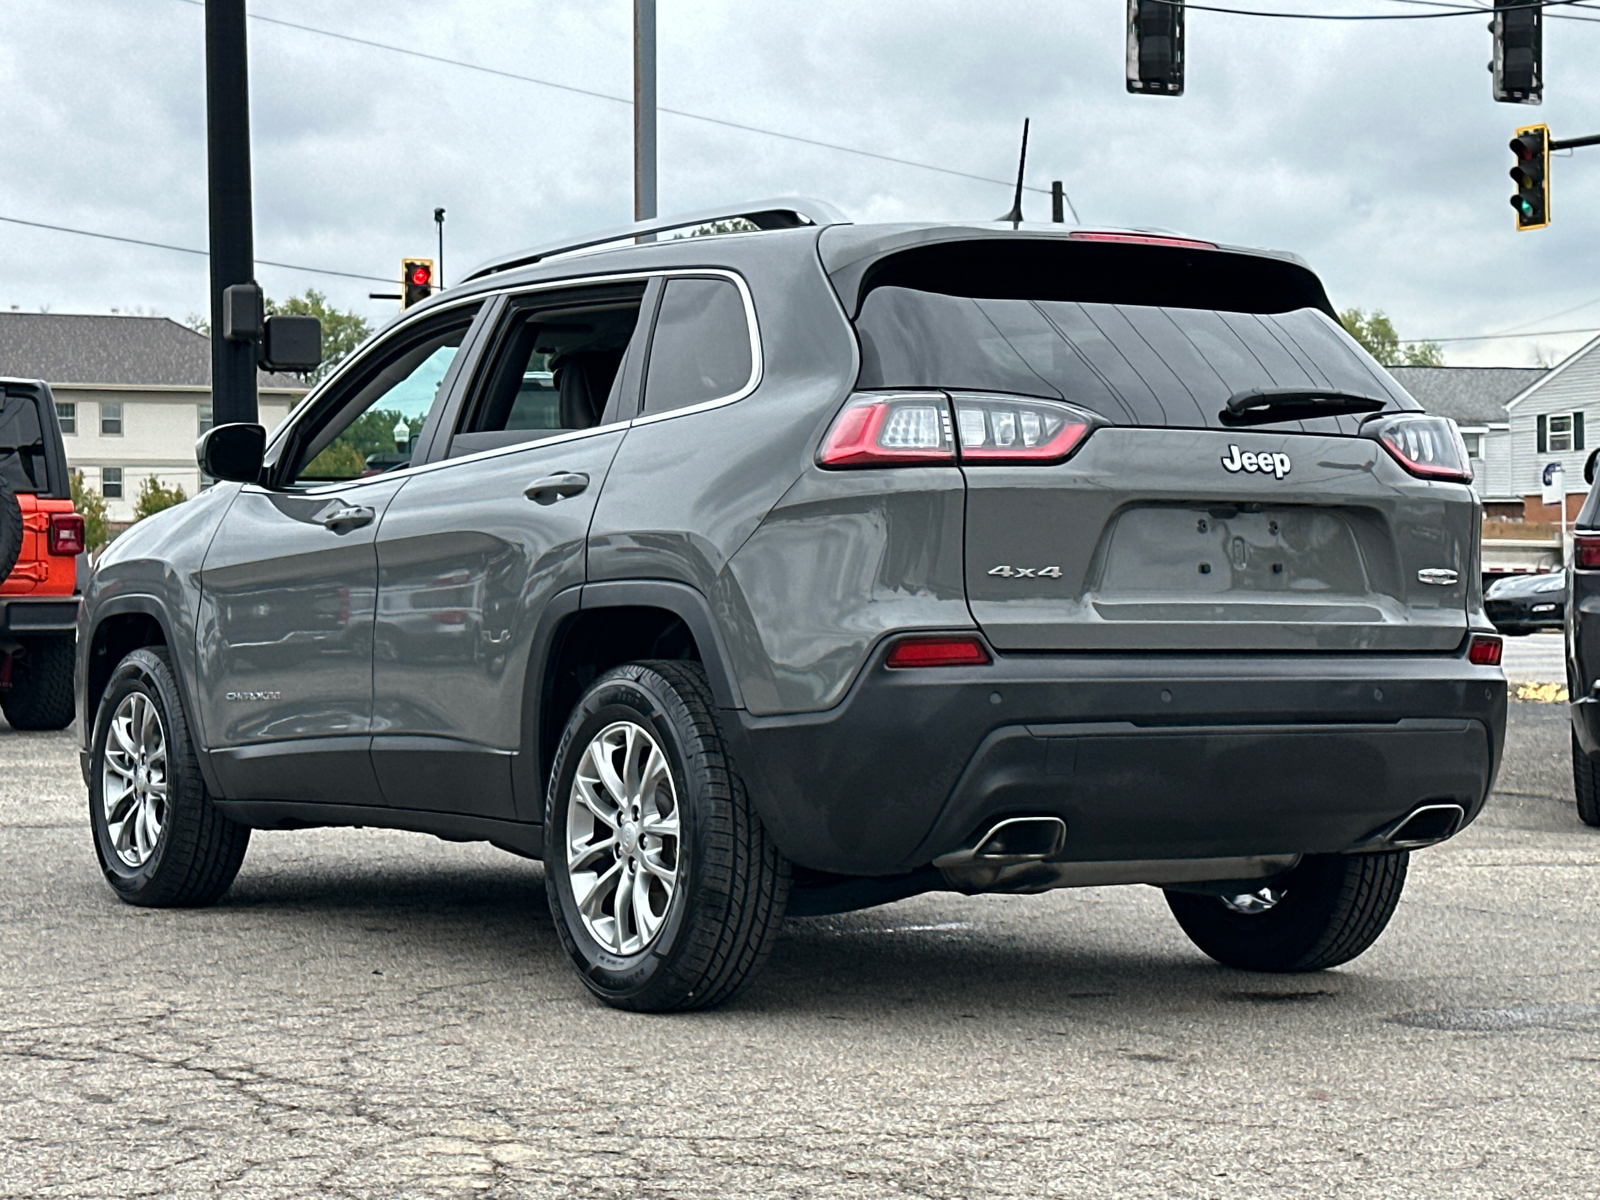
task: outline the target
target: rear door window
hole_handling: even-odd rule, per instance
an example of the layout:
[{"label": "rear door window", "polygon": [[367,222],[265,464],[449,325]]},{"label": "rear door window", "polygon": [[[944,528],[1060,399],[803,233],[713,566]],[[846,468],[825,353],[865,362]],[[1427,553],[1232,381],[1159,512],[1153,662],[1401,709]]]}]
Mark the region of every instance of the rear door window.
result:
[{"label": "rear door window", "polygon": [[[1325,388],[1387,399],[1392,409],[1417,407],[1403,389],[1325,314],[1311,307],[1274,314],[1145,305],[1025,299],[980,299],[884,285],[869,292],[856,323],[862,349],[860,385],[865,388],[930,387],[1005,392],[1067,400],[1122,425],[1222,428],[1218,413],[1233,393],[1258,388]],[[1342,417],[1305,422],[1306,429],[1353,431],[1356,418]]]},{"label": "rear door window", "polygon": [[30,395],[0,391],[0,474],[15,492],[42,493],[49,491],[44,430],[40,420],[36,400]]},{"label": "rear door window", "polygon": [[729,279],[681,277],[668,279],[656,321],[650,352],[643,411],[646,416],[735,396],[751,384],[755,365],[750,326],[741,290]]},{"label": "rear door window", "polygon": [[631,374],[627,368],[648,286],[642,283],[528,295],[514,299],[500,322],[476,380],[460,426],[449,444],[451,457],[593,428],[621,418],[622,395]]}]

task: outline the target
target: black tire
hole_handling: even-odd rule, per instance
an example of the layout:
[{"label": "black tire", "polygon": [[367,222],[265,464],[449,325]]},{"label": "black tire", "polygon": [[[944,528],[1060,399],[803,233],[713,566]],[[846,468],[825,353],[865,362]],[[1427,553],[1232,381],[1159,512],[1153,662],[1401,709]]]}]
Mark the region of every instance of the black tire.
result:
[{"label": "black tire", "polygon": [[1512,625],[1497,626],[1497,632],[1504,636],[1515,637],[1530,636],[1535,630],[1532,626]]},{"label": "black tire", "polygon": [[[97,857],[108,883],[124,902],[145,907],[195,907],[213,904],[227,892],[240,868],[248,846],[251,829],[227,819],[214,808],[199,769],[180,695],[165,648],[150,647],[129,652],[113,672],[96,716],[89,782],[90,817]],[[124,700],[138,692],[153,704],[165,734],[167,798],[163,807],[161,831],[147,860],[135,866],[123,861],[114,845],[104,802],[106,748],[113,718]]]},{"label": "black tire", "polygon": [[10,688],[0,692],[0,708],[10,725],[17,730],[61,730],[74,720],[74,672],[75,640],[72,634],[19,638],[22,649],[13,658]]},{"label": "black tire", "polygon": [[1600,827],[1600,765],[1584,753],[1574,732],[1571,737],[1574,781],[1577,812],[1582,822],[1592,827]]},{"label": "black tire", "polygon": [[4,477],[0,475],[0,582],[4,581],[15,565],[21,552],[23,536],[22,516],[18,499],[13,489]]},{"label": "black tire", "polygon": [[1367,855],[1308,855],[1292,870],[1270,883],[1283,897],[1268,910],[1249,914],[1235,911],[1217,897],[1185,892],[1167,891],[1168,904],[1181,927],[1199,949],[1223,965],[1245,970],[1269,972],[1306,972],[1327,969],[1352,960],[1370,947],[1384,930],[1400,899],[1408,865],[1407,851]]},{"label": "black tire", "polygon": [[[649,662],[626,665],[604,674],[591,685],[571,713],[555,755],[545,807],[545,882],[556,931],[588,988],[608,1005],[633,1011],[660,1012],[706,1008],[727,1000],[752,976],[769,954],[785,915],[791,871],[751,806],[743,781],[731,759],[703,669],[694,662]],[[640,950],[623,955],[603,945],[586,927],[576,901],[568,861],[568,804],[580,764],[593,739],[618,722],[636,723],[656,740],[669,766],[679,830],[674,848],[676,884],[664,905],[656,933]]]}]

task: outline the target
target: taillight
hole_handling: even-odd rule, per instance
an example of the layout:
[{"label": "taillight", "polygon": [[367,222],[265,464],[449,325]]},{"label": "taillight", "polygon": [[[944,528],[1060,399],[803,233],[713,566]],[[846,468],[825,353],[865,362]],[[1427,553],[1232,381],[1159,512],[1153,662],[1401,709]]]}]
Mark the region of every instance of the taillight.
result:
[{"label": "taillight", "polygon": [[960,457],[964,463],[1000,463],[1059,462],[1070,455],[1094,427],[1097,419],[1064,403],[996,394],[953,392],[952,396]]},{"label": "taillight", "polygon": [[819,453],[819,463],[826,467],[954,463],[955,453],[948,403],[943,393],[859,393],[851,397],[830,428]]},{"label": "taillight", "polygon": [[84,552],[85,546],[85,522],[81,515],[74,513],[51,513],[48,533],[48,551],[53,556],[75,556]]},{"label": "taillight", "polygon": [[1469,641],[1468,660],[1474,665],[1496,667],[1501,665],[1503,641],[1498,635],[1474,634]]},{"label": "taillight", "polygon": [[1422,478],[1464,482],[1472,481],[1473,473],[1464,442],[1454,422],[1445,417],[1422,414],[1399,414],[1371,419],[1363,425],[1362,432],[1377,439],[1400,465],[1410,473]]},{"label": "taillight", "polygon": [[930,667],[988,665],[991,661],[990,655],[980,639],[970,636],[937,635],[903,638],[892,647],[886,661],[887,666],[896,669]]},{"label": "taillight", "polygon": [[1592,533],[1577,533],[1574,539],[1574,565],[1580,569],[1600,569],[1600,534]]}]

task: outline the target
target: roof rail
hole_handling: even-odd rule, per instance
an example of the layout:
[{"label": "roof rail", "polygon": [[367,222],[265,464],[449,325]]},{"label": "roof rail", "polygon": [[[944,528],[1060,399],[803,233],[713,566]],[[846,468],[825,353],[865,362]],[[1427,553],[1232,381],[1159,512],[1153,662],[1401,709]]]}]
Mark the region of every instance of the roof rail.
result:
[{"label": "roof rail", "polygon": [[763,230],[793,228],[802,226],[850,223],[835,206],[823,201],[798,197],[781,197],[640,222],[601,232],[541,245],[481,264],[462,279],[462,283],[518,267],[530,265],[550,257],[596,247],[648,234],[667,232],[735,219],[747,220]]}]

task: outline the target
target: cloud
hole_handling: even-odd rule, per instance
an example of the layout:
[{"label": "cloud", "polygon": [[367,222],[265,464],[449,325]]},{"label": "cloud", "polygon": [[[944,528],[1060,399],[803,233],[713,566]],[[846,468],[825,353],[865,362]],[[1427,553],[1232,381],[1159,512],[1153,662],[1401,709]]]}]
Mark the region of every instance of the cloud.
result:
[{"label": "cloud", "polygon": [[[1080,214],[1090,223],[1163,226],[1231,242],[1295,249],[1322,273],[1337,304],[1385,308],[1406,335],[1486,333],[1600,296],[1588,253],[1600,234],[1600,148],[1556,160],[1552,229],[1522,236],[1512,231],[1505,143],[1518,123],[1548,120],[1559,136],[1583,133],[1600,105],[1600,24],[1546,22],[1547,103],[1540,109],[1494,105],[1489,96],[1489,38],[1480,18],[1333,25],[1189,14],[1187,95],[1177,99],[1127,96],[1122,83],[1123,6],[1111,0],[847,3],[842,0],[666,1],[659,12],[661,104],[1002,179],[1012,177],[1022,117],[1032,118],[1029,185],[1064,179]],[[447,207],[447,277],[499,251],[626,221],[632,213],[630,107],[254,21],[250,25],[258,256],[383,276],[434,245],[433,207]],[[205,247],[203,12],[182,0],[8,0],[0,63],[0,214]],[[258,1],[250,11],[626,97],[631,91],[631,5],[624,0]],[[861,219],[992,218],[1010,204],[1006,188],[662,114],[660,203],[667,212],[780,193],[820,194]],[[0,305],[89,311],[146,306],[177,316],[205,307],[204,259],[0,225]],[[275,296],[316,285],[341,304],[384,318],[393,305],[366,299],[376,285],[262,268],[262,281]],[[1452,345],[1451,361],[1528,361],[1530,342]],[[1372,12],[1386,0],[1318,0],[1318,7]],[[1534,329],[1600,323],[1600,307]],[[1046,217],[1048,197],[1028,195],[1029,216]]]}]

